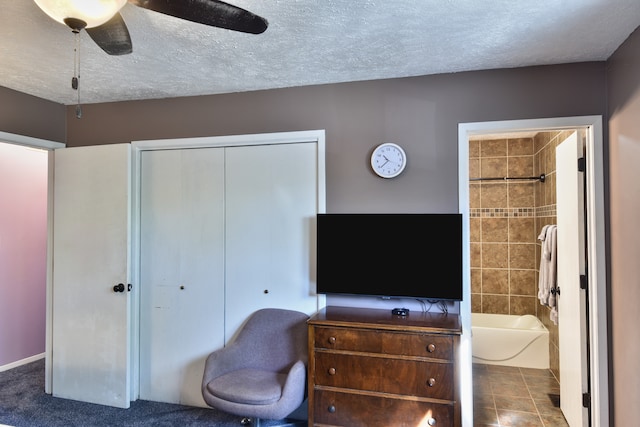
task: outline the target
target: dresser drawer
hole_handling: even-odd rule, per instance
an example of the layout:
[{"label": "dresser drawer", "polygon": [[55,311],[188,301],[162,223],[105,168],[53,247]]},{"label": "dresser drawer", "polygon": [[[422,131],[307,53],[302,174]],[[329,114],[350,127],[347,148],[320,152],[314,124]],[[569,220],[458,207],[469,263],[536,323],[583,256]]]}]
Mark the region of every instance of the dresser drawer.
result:
[{"label": "dresser drawer", "polygon": [[451,360],[453,356],[453,338],[449,336],[443,336],[413,333],[400,333],[385,331],[323,327],[315,327],[314,331],[315,341],[315,347],[319,348],[389,354],[437,358],[438,359]]},{"label": "dresser drawer", "polygon": [[326,351],[315,351],[315,374],[314,383],[318,385],[422,397],[447,400],[454,400],[454,383],[453,364],[447,363],[430,362],[383,357],[376,357],[353,354],[339,354]]},{"label": "dresser drawer", "polygon": [[391,399],[387,397],[381,397],[323,390],[317,390],[314,399],[314,415],[313,424],[318,425],[325,425],[351,427],[415,427],[419,425],[427,425],[428,418],[434,418],[436,427],[449,427],[454,425],[454,409],[453,405],[417,401],[405,399]]}]

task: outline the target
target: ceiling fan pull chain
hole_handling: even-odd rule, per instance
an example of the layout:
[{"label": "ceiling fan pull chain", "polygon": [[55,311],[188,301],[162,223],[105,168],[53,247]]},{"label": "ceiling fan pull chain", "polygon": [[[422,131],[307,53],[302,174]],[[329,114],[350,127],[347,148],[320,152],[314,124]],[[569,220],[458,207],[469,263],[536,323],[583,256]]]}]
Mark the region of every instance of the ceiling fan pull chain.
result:
[{"label": "ceiling fan pull chain", "polygon": [[74,75],[72,78],[72,88],[77,91],[77,95],[76,116],[79,120],[82,116],[82,111],[80,103],[80,91],[79,87],[80,71],[80,31],[73,31],[75,35],[75,39],[76,45],[74,51]]}]

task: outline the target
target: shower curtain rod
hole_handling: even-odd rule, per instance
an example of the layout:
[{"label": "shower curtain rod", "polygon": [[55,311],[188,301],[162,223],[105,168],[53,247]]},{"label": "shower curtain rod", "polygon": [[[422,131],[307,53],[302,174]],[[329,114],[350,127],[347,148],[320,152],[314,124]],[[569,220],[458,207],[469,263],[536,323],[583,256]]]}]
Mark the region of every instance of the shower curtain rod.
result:
[{"label": "shower curtain rod", "polygon": [[546,178],[544,173],[539,176],[531,177],[496,177],[474,178],[470,178],[469,181],[498,181],[519,180],[536,180],[541,182],[544,183]]}]

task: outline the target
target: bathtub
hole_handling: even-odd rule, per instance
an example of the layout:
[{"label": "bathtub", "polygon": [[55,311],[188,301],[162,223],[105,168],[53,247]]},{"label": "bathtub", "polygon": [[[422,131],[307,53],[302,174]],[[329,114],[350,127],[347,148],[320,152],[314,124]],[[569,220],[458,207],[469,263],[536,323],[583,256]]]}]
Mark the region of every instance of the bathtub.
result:
[{"label": "bathtub", "polygon": [[474,363],[478,363],[529,368],[549,369],[549,332],[543,324],[533,315],[526,315],[520,316],[512,315],[477,313],[471,313],[472,331],[472,354]]}]

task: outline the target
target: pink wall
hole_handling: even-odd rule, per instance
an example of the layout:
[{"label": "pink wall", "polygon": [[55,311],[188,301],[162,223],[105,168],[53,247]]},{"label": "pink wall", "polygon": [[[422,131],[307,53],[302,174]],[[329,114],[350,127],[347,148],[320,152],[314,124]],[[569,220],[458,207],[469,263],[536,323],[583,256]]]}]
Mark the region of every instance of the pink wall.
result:
[{"label": "pink wall", "polygon": [[0,143],[0,355],[0,367],[44,352],[45,346],[47,212],[47,151],[35,150],[8,144]]}]

